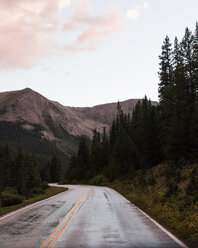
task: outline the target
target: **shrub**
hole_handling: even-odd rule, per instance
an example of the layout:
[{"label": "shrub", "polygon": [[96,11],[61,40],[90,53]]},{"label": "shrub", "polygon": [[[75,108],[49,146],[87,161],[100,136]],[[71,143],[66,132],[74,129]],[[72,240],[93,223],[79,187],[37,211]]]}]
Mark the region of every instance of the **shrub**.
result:
[{"label": "shrub", "polygon": [[73,179],[71,183],[72,184],[78,184],[78,183],[76,179]]},{"label": "shrub", "polygon": [[2,192],[1,197],[1,207],[11,206],[12,205],[21,204],[19,203],[23,202],[23,198],[24,199],[21,195],[10,192]]},{"label": "shrub", "polygon": [[43,194],[44,192],[44,190],[42,188],[36,187],[32,189],[32,193],[35,194]]},{"label": "shrub", "polygon": [[89,181],[90,184],[97,185],[104,185],[108,183],[108,181],[106,177],[104,175],[100,174],[98,175],[97,175]]},{"label": "shrub", "polygon": [[41,186],[42,190],[47,190],[45,189],[49,188],[49,186],[47,182],[45,181],[41,183]]}]

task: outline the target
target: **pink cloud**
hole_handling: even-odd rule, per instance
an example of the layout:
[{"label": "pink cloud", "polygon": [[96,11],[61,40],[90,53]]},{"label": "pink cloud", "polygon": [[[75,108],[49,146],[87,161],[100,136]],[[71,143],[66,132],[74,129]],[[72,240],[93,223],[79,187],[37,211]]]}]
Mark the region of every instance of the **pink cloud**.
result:
[{"label": "pink cloud", "polygon": [[29,67],[35,64],[40,58],[44,58],[50,55],[50,46],[55,40],[55,32],[57,24],[57,19],[56,17],[58,9],[58,5],[54,4],[49,4],[49,1],[41,0],[33,0],[35,1],[27,0],[1,0],[0,3],[0,68],[5,69],[20,68]]},{"label": "pink cloud", "polygon": [[65,50],[73,52],[95,50],[98,48],[104,39],[106,37],[122,31],[124,27],[121,23],[122,16],[121,12],[114,10],[109,10],[106,14],[94,15],[91,7],[86,0],[82,0],[80,1],[74,0],[74,7],[75,9],[70,21],[65,23],[63,29],[65,32],[74,31],[78,32],[76,40],[71,44],[65,44]]},{"label": "pink cloud", "polygon": [[[101,15],[94,15],[92,7],[87,0],[4,0],[0,0],[0,69],[3,70],[19,68],[26,68],[31,67],[36,64],[42,59],[58,54],[63,53],[63,50],[72,52],[89,51],[97,49],[104,39],[106,37],[121,31],[123,27],[120,23],[122,16],[119,11],[112,10],[105,14]],[[60,15],[60,13],[65,7],[73,5],[74,11],[69,21],[62,26]],[[77,36],[73,43],[65,43],[61,45],[58,39],[58,35],[66,35],[72,31],[77,32]]]}]

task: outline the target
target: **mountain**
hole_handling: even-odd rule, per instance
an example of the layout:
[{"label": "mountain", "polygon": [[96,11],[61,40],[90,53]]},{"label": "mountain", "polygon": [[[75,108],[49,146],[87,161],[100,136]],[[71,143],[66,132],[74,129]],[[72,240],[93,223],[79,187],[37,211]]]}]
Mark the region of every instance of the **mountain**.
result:
[{"label": "mountain", "polygon": [[[12,143],[12,145],[20,145],[31,150],[33,145],[36,151],[38,147],[42,146],[45,151],[43,142],[51,146],[52,146],[50,153],[57,149],[56,152],[64,154],[68,158],[77,148],[80,136],[84,135],[91,139],[92,134],[92,130],[96,128],[98,131],[102,131],[104,127],[109,128],[112,120],[116,117],[117,109],[117,103],[112,103],[100,105],[92,107],[85,107],[83,108],[64,106],[57,102],[48,100],[47,98],[29,88],[21,90],[0,93],[0,142]],[[125,113],[132,113],[134,107],[138,100],[139,99],[132,99],[119,103]],[[23,134],[19,137],[19,133]],[[41,149],[35,152],[38,153]],[[153,104],[157,104],[155,101]]]},{"label": "mountain", "polygon": [[[111,124],[113,119],[116,117],[117,113],[117,107],[118,103],[107,103],[109,104],[98,105],[93,107],[75,108],[81,116],[85,117],[84,118],[93,120],[96,122],[103,124],[103,126],[109,127]],[[134,108],[136,104],[139,99],[133,99],[121,102],[120,103],[121,107],[124,113],[132,113]],[[153,104],[157,104],[157,102],[153,102]]]}]

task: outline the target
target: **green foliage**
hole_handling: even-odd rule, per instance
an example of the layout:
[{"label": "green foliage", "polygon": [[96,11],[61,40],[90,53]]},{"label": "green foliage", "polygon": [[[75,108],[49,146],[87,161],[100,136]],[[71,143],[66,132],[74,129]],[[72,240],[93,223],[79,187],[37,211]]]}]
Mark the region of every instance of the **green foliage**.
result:
[{"label": "green foliage", "polygon": [[187,190],[188,195],[192,196],[194,201],[194,202],[198,202],[198,174],[194,174],[193,176],[192,174],[192,177],[188,185]]},{"label": "green foliage", "polygon": [[68,180],[72,182],[73,180],[82,181],[88,180],[91,174],[90,163],[90,155],[88,145],[85,136],[82,136],[80,140],[77,156],[73,155],[71,158],[68,173],[67,171],[66,177]]},{"label": "green foliage", "polygon": [[41,189],[44,190],[48,189],[49,187],[48,183],[45,181],[44,180],[41,184]]},{"label": "green foliage", "polygon": [[20,195],[12,192],[6,191],[4,192],[2,192],[1,195],[1,199],[0,204],[1,202],[1,207],[3,207],[19,204],[23,201],[24,198]]},{"label": "green foliage", "polygon": [[178,191],[178,187],[176,183],[171,181],[168,185],[167,191],[165,195],[165,197],[171,197],[171,196],[176,194]]},{"label": "green foliage", "polygon": [[53,156],[49,165],[50,167],[50,178],[51,180],[49,181],[54,182],[59,182],[61,180],[61,176],[62,172],[61,170],[62,168],[61,163],[58,157],[57,156]]},{"label": "green foliage", "polygon": [[29,153],[24,153],[21,151],[19,151],[16,159],[16,163],[15,165],[17,174],[16,177],[16,186],[19,193],[19,194],[23,195],[27,198],[31,196],[33,193],[33,189],[37,187],[40,187],[40,177],[38,169],[34,159],[33,155]]},{"label": "green foliage", "polygon": [[[145,177],[148,179],[157,168],[150,169],[145,171],[137,172],[133,180],[116,180],[108,185],[116,190],[141,209],[151,216],[186,243],[190,247],[197,247],[198,243],[198,202],[196,199],[197,182],[195,180],[197,164],[194,170],[192,165],[189,165],[180,170],[182,175],[187,169],[193,172],[188,174],[184,181],[181,176],[177,183],[164,184],[164,173],[158,173],[155,177],[155,184],[150,184],[149,180],[145,181]],[[159,168],[160,172],[165,169],[166,173],[168,172],[167,177],[169,174],[169,179],[175,178],[177,173],[173,173],[173,163]],[[182,192],[181,189],[187,179],[189,182]],[[140,185],[142,181],[144,181],[144,188]]]},{"label": "green foliage", "polygon": [[[22,203],[10,206],[4,207],[0,207],[0,215],[2,215],[14,210],[18,209],[25,206],[38,201],[48,198],[54,195],[58,194],[67,190],[67,188],[57,187],[49,187],[45,190],[41,192],[43,193],[39,194],[37,194],[32,197],[28,199],[24,199]],[[12,193],[14,192],[13,190]]]},{"label": "green foliage", "polygon": [[[33,195],[45,193],[43,192],[48,189],[47,182],[43,181],[41,184],[40,169],[36,162],[34,155],[29,152],[24,152],[20,148],[16,155],[9,147],[10,146],[6,145],[1,147],[0,148],[0,185],[1,203],[2,207],[20,203],[24,197],[28,199],[34,196]],[[61,176],[61,164],[59,158],[55,156],[53,156],[50,162],[46,164],[46,170],[47,176],[43,170],[41,174],[43,180],[49,176],[49,172],[51,172],[51,180],[56,181],[60,180]]]},{"label": "green foliage", "polygon": [[[8,144],[11,149],[12,147],[13,153],[17,153],[17,151],[19,147],[24,151],[33,153],[35,156],[36,161],[40,164],[44,164],[50,159],[52,154],[57,155],[60,159],[62,164],[68,164],[69,158],[68,156],[64,154],[61,150],[57,148],[57,144],[56,143],[43,138],[42,135],[43,128],[39,125],[25,122],[19,122],[13,123],[15,122],[0,121],[0,145]],[[30,124],[33,128],[32,130],[27,130],[22,127],[26,124]]]},{"label": "green foliage", "polygon": [[197,131],[198,127],[197,120],[198,111],[197,107],[198,99],[198,66],[197,49],[198,45],[197,32],[197,23],[196,25],[195,36],[187,27],[184,36],[180,44],[177,38],[175,40],[173,49],[168,37],[166,37],[162,48],[162,53],[160,57],[160,69],[159,74],[160,78],[159,89],[160,106],[159,107],[160,133],[160,138],[165,159],[172,160],[184,164],[189,160],[193,161],[197,160],[198,145],[197,138]]},{"label": "green foliage", "polygon": [[98,185],[103,186],[107,184],[108,183],[108,179],[103,175],[101,174],[99,174],[97,175],[89,181],[89,184],[94,185]]}]

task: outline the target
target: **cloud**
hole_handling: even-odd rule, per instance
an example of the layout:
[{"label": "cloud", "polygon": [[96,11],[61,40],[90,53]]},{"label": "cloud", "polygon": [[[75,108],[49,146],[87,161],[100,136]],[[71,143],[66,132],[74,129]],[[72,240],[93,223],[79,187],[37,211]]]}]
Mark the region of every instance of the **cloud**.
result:
[{"label": "cloud", "polygon": [[149,4],[145,2],[144,3],[143,5],[137,5],[133,8],[128,10],[126,14],[126,18],[129,19],[136,21],[140,16],[140,13],[142,9],[146,9],[145,10],[149,8]]},{"label": "cloud", "polygon": [[149,4],[145,2],[144,5],[144,9],[148,9],[149,8]]},{"label": "cloud", "polygon": [[60,10],[61,9],[65,9],[63,8],[67,7],[71,5],[71,1],[69,0],[60,0],[58,2]]},{"label": "cloud", "polygon": [[128,19],[137,20],[138,19],[140,14],[139,15],[139,11],[137,7],[136,8],[128,10],[126,14],[126,16]]},{"label": "cloud", "polygon": [[[41,59],[48,58],[55,55],[69,51],[76,52],[93,50],[97,49],[104,39],[106,37],[121,31],[122,26],[120,23],[122,16],[119,11],[111,10],[104,14],[95,15],[91,6],[87,0],[8,0],[0,0],[0,69],[3,70],[19,68],[28,68],[37,64]],[[64,23],[64,27],[61,17],[62,10],[72,5],[73,13],[67,23]],[[73,31],[78,35],[72,44],[66,42],[63,44],[60,42],[58,37],[66,36]]]},{"label": "cloud", "polygon": [[66,32],[78,32],[77,37],[72,44],[66,44],[64,47],[65,50],[71,52],[84,51],[97,50],[100,45],[103,41],[105,37],[109,36],[122,31],[124,27],[121,23],[122,15],[120,11],[114,10],[109,10],[106,14],[94,15],[91,5],[85,0],[76,0],[73,2],[74,6],[74,12],[70,20],[71,21],[66,22],[62,30]]},{"label": "cloud", "polygon": [[55,33],[58,24],[57,13],[59,10],[61,1],[31,0],[1,0],[0,3],[0,68],[3,69],[22,68],[29,67],[33,65],[41,58],[49,56],[51,47],[55,44]]}]

